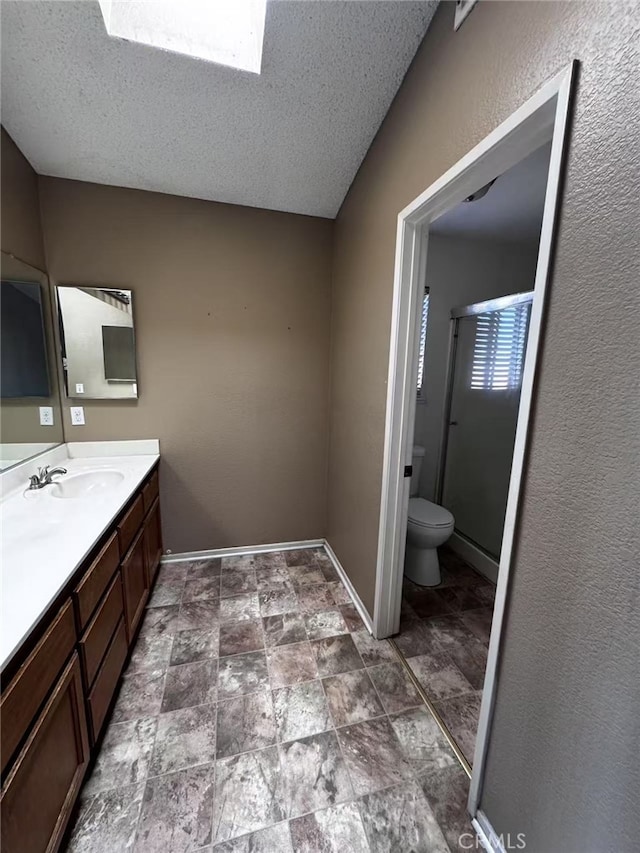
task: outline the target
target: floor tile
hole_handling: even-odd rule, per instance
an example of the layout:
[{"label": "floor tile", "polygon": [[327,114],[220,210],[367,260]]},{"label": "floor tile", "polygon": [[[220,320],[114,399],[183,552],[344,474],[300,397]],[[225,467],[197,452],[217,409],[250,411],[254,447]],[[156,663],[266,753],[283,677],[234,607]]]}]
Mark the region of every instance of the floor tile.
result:
[{"label": "floor tile", "polygon": [[137,672],[125,673],[121,685],[120,690],[112,716],[112,722],[122,722],[157,715],[160,711],[164,689],[165,675],[165,669],[160,670],[145,670]]},{"label": "floor tile", "polygon": [[302,738],[325,731],[331,728],[332,722],[323,688],[320,682],[316,680],[279,689],[273,691],[273,702],[278,739],[282,742]]},{"label": "floor tile", "polygon": [[212,853],[293,853],[290,836],[288,822],[284,821],[268,828],[217,845],[212,849]]},{"label": "floor tile", "polygon": [[337,805],[290,821],[291,837],[295,853],[363,853],[368,853],[369,849],[358,807],[355,802]]},{"label": "floor tile", "polygon": [[348,633],[349,629],[340,611],[336,608],[332,609],[316,611],[305,616],[306,631],[310,640],[315,640]]},{"label": "floor tile", "polygon": [[220,605],[218,599],[201,601],[182,602],[176,623],[176,630],[216,630],[219,625],[219,611]]},{"label": "floor tile", "polygon": [[273,590],[259,593],[259,599],[260,613],[262,617],[278,615],[297,610],[298,604],[295,592],[291,589],[283,589],[281,590]]},{"label": "floor tile", "polygon": [[469,682],[474,690],[480,690],[483,688],[488,654],[488,649],[486,645],[479,640],[465,642],[461,647],[451,647],[447,654]]},{"label": "floor tile", "polygon": [[156,733],[157,721],[156,717],[144,717],[137,720],[108,725],[97,759],[90,776],[85,783],[82,793],[83,799],[104,791],[128,785],[134,785],[144,781],[148,772]]},{"label": "floor tile", "polygon": [[186,563],[187,567],[187,579],[190,580],[197,578],[207,578],[220,576],[221,572],[221,558],[211,558],[189,561]]},{"label": "floor tile", "polygon": [[323,583],[302,586],[298,588],[297,593],[298,605],[303,612],[308,612],[328,608],[336,605],[335,604],[329,584]]},{"label": "floor tile", "polygon": [[[351,604],[352,600],[348,592],[342,582],[338,580],[337,582],[333,582],[329,581],[329,586],[332,592],[336,604]],[[326,575],[325,576],[325,580],[327,580]]]},{"label": "floor tile", "polygon": [[436,702],[433,704],[447,727],[455,739],[470,765],[473,761],[473,756],[482,695],[479,690],[471,693]]},{"label": "floor tile", "polygon": [[220,598],[220,577],[201,577],[187,580],[185,584],[182,601],[186,602],[216,600]]},{"label": "floor tile", "polygon": [[317,558],[318,565],[326,582],[334,584],[338,583],[342,586],[339,574],[331,562],[329,560],[327,563],[321,562]]},{"label": "floor tile", "polygon": [[315,660],[308,642],[271,648],[267,649],[267,659],[272,689],[314,679],[318,677],[318,671]]},{"label": "floor tile", "polygon": [[221,584],[220,593],[222,597],[228,597],[240,594],[257,592],[257,584],[255,570],[251,569],[242,571],[238,570],[231,571],[223,570],[221,577]]},{"label": "floor tile", "polygon": [[266,617],[262,620],[266,646],[271,647],[301,642],[307,640],[307,635],[304,620],[302,615],[296,612],[292,612],[274,616]]},{"label": "floor tile", "polygon": [[368,672],[377,690],[384,707],[388,713],[396,713],[422,704],[422,699],[401,664],[397,663],[387,663],[368,668]]},{"label": "floor tile", "polygon": [[214,771],[212,765],[205,765],[150,779],[146,786],[135,846],[135,853],[185,853],[207,845],[211,840]]},{"label": "floor tile", "polygon": [[134,647],[132,656],[127,667],[127,672],[133,672],[143,670],[165,670],[169,665],[174,640],[172,635],[148,633],[139,636]]},{"label": "floor tile", "polygon": [[276,743],[276,734],[271,694],[267,692],[262,692],[218,703],[217,730],[217,759],[266,747]]},{"label": "floor tile", "polygon": [[412,656],[420,654],[435,654],[439,651],[447,652],[451,647],[458,647],[470,640],[475,640],[475,636],[463,621],[464,614],[453,614],[449,616],[425,620],[421,622],[430,638],[430,647],[424,651],[413,652]]},{"label": "floor tile", "polygon": [[149,772],[151,777],[211,762],[215,759],[216,737],[216,712],[214,704],[194,707],[164,713],[159,716],[154,749]]},{"label": "floor tile", "polygon": [[321,547],[317,547],[315,548],[308,548],[288,551],[284,552],[284,556],[287,566],[312,565],[316,562],[316,558],[322,551]]},{"label": "floor tile", "polygon": [[171,652],[170,662],[171,666],[202,660],[216,658],[218,654],[218,630],[195,629],[177,632],[174,637]]},{"label": "floor tile", "polygon": [[152,635],[157,636],[173,636],[178,629],[177,627],[180,605],[170,605],[146,609],[139,636],[139,638]]},{"label": "floor tile", "polygon": [[261,620],[255,619],[231,623],[223,623],[220,628],[219,651],[221,657],[255,651],[264,648],[264,635]]},{"label": "floor tile", "polygon": [[152,608],[176,604],[180,603],[182,597],[184,586],[184,581],[168,581],[161,583],[156,583],[151,596],[147,604],[147,608]]},{"label": "floor tile", "polygon": [[285,794],[285,812],[287,817],[292,818],[351,799],[353,795],[352,788],[335,732],[330,731],[286,743],[280,747],[281,762]]},{"label": "floor tile", "polygon": [[289,578],[293,585],[297,588],[304,586],[322,584],[326,582],[321,569],[313,564],[308,565],[297,565],[288,567]]},{"label": "floor tile", "polygon": [[470,609],[476,609],[484,605],[476,593],[474,587],[448,587],[439,591],[440,596],[447,604],[452,612],[459,612]]},{"label": "floor tile", "polygon": [[213,837],[214,843],[225,841],[259,830],[281,821],[285,818],[283,799],[284,790],[277,746],[219,760],[216,764],[216,794],[214,804]]},{"label": "floor tile", "polygon": [[67,853],[106,853],[106,851],[129,851],[133,846],[145,788],[144,784],[120,786],[114,790],[109,790],[97,795],[81,805],[72,834],[66,849]]},{"label": "floor tile", "polygon": [[235,622],[250,619],[255,619],[260,618],[258,594],[254,592],[221,599],[220,604],[220,619],[222,623],[227,622]]},{"label": "floor tile", "polygon": [[373,791],[398,784],[412,777],[411,767],[404,757],[399,743],[388,719],[383,717],[339,729],[338,736],[356,796],[360,796]]},{"label": "floor tile", "polygon": [[322,679],[331,716],[336,727],[347,725],[363,721],[384,714],[384,710],[381,704],[376,691],[366,671],[362,669]]},{"label": "floor tile", "polygon": [[257,586],[258,591],[281,590],[292,590],[291,578],[285,566],[258,568],[255,570]]},{"label": "floor tile", "polygon": [[347,604],[339,605],[339,609],[348,627],[351,632],[360,630],[364,628],[364,624],[355,606],[351,603]]},{"label": "floor tile", "polygon": [[410,621],[404,620],[401,623],[401,633],[394,638],[397,647],[401,653],[407,660],[413,656],[441,650],[431,631],[427,627],[427,620]]},{"label": "floor tile", "polygon": [[487,584],[478,586],[473,589],[474,593],[480,600],[483,604],[493,608],[495,600],[496,587],[492,584],[488,583]]},{"label": "floor tile", "polygon": [[491,607],[483,607],[476,610],[468,610],[460,614],[461,618],[470,631],[482,642],[488,645],[490,638],[493,610]]},{"label": "floor tile", "polygon": [[[476,837],[467,810],[467,803],[469,788],[469,778],[458,762],[449,766],[425,772],[418,776],[418,781],[437,821],[451,849],[455,851],[461,850],[460,839],[463,834],[470,833],[468,838],[462,839],[465,844]],[[473,850],[480,850],[481,846],[474,843]]]},{"label": "floor tile", "polygon": [[471,692],[473,688],[448,655],[444,653],[420,655],[410,659],[409,663],[413,672],[431,700],[443,699],[462,694]]},{"label": "floor tile", "polygon": [[362,818],[372,853],[399,853],[399,851],[411,851],[411,853],[449,853],[449,848],[434,816],[419,786],[414,781],[408,784],[367,795],[361,801],[360,806]]},{"label": "floor tile", "polygon": [[421,587],[411,583],[407,583],[403,588],[403,595],[415,614],[421,618],[428,618],[447,614],[452,612],[448,602],[443,595],[442,591]]},{"label": "floor tile", "polygon": [[364,663],[367,667],[386,662],[396,662],[397,658],[390,644],[385,640],[377,640],[370,634],[369,630],[365,628],[351,633],[351,635]]},{"label": "floor tile", "polygon": [[269,689],[269,680],[266,660],[264,651],[255,652],[237,655],[220,659],[219,664],[218,687],[218,696],[219,700],[236,697],[240,695],[258,692]]},{"label": "floor tile", "polygon": [[350,635],[344,635],[315,641],[310,645],[316,660],[319,673],[321,677],[337,674],[361,668],[364,666],[362,660]]},{"label": "floor tile", "polygon": [[214,702],[217,697],[217,660],[213,659],[184,664],[177,666],[170,667],[167,671],[161,709],[161,713],[202,704]]},{"label": "floor tile", "polygon": [[167,582],[178,581],[185,581],[187,577],[188,567],[188,563],[184,562],[178,562],[174,563],[161,563],[158,572],[156,581],[158,584]]},{"label": "floor tile", "polygon": [[398,739],[405,757],[416,773],[433,770],[457,764],[457,759],[447,740],[430,712],[424,706],[390,716],[390,721]]}]

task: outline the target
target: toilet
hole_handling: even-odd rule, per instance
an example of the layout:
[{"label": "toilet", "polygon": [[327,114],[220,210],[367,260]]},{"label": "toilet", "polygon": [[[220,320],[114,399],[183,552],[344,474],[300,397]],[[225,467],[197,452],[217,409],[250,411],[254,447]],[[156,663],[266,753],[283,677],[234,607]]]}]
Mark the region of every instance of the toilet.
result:
[{"label": "toilet", "polygon": [[413,447],[411,488],[408,513],[408,525],[404,572],[411,581],[422,586],[434,586],[440,583],[441,577],[437,549],[449,539],[454,529],[454,517],[447,509],[417,496],[420,477],[420,472],[425,451],[423,447],[417,445]]}]

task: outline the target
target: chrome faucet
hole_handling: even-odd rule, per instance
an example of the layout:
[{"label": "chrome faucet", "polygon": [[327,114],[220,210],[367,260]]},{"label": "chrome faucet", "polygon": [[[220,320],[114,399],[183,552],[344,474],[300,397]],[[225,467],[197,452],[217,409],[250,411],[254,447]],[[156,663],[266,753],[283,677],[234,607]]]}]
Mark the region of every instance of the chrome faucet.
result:
[{"label": "chrome faucet", "polygon": [[66,469],[61,467],[50,469],[48,465],[43,468],[39,468],[38,473],[31,476],[29,488],[31,490],[41,489],[53,482],[52,477],[55,475],[63,475],[67,473]]}]

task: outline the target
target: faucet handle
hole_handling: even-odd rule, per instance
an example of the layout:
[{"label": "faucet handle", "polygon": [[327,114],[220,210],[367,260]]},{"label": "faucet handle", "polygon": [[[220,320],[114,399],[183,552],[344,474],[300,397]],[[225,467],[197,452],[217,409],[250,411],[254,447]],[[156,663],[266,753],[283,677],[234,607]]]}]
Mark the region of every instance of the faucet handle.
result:
[{"label": "faucet handle", "polygon": [[45,467],[39,467],[38,470],[38,475],[40,479],[44,478],[47,474],[49,470],[50,466],[48,465],[43,466]]}]

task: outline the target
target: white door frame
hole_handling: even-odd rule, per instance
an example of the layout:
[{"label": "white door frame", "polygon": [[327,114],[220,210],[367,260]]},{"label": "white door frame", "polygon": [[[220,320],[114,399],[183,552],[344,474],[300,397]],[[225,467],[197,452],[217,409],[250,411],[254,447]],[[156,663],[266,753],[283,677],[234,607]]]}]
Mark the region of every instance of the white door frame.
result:
[{"label": "white door frame", "polygon": [[495,604],[468,807],[473,817],[477,813],[487,744],[487,738],[496,685],[496,671],[519,500],[540,335],[570,117],[571,99],[578,61],[574,61],[538,90],[534,95],[447,172],[406,207],[398,216],[381,503],[373,627],[375,637],[384,638],[398,632],[399,624],[410,479],[404,476],[404,467],[411,464],[415,412],[420,302],[425,283],[428,229],[432,221],[520,161],[545,142],[552,140],[548,177],[521,394]]}]

